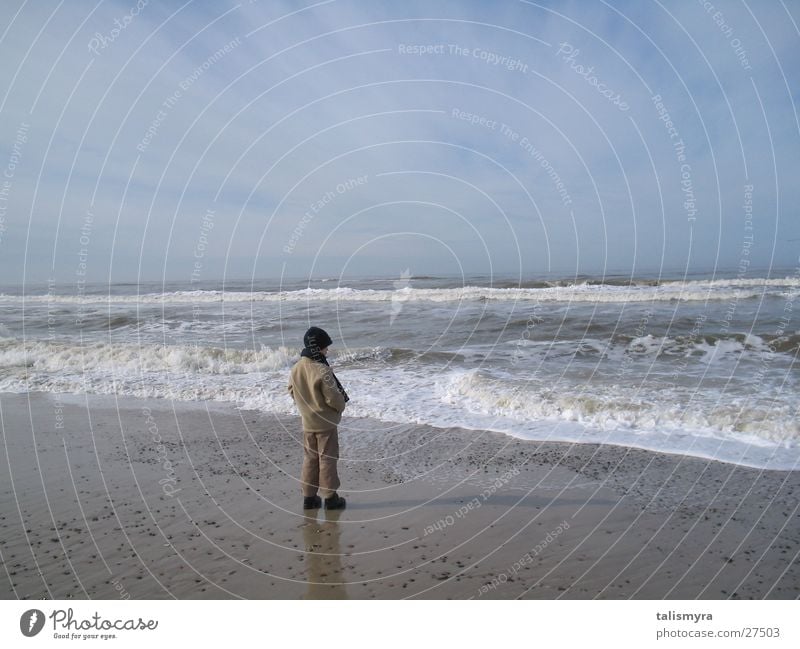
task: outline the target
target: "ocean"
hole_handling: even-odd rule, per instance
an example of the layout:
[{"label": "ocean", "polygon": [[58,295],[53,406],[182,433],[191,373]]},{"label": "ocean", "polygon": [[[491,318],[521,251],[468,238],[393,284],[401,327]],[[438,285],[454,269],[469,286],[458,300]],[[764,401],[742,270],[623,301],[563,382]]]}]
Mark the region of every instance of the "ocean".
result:
[{"label": "ocean", "polygon": [[243,408],[289,414],[296,412],[286,390],[288,370],[299,356],[303,333],[310,324],[325,328],[334,340],[329,360],[351,398],[342,426],[351,417],[370,417],[386,422],[497,431],[529,440],[604,443],[693,456],[764,469],[800,469],[799,314],[792,311],[800,292],[800,271],[787,269],[756,277],[719,274],[664,278],[655,276],[546,278],[413,276],[408,271],[393,278],[130,283],[82,285],[67,282],[3,288],[0,297],[0,391],[115,394],[188,401],[207,400],[232,403]]}]

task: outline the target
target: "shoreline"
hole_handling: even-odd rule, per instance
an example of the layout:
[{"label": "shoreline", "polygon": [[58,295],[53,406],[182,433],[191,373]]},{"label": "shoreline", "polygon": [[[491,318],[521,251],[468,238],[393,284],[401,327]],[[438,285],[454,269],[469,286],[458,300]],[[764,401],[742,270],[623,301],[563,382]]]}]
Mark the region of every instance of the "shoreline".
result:
[{"label": "shoreline", "polygon": [[[667,441],[647,443],[636,443],[638,435],[635,431],[618,430],[601,432],[586,430],[580,434],[577,422],[565,420],[538,420],[536,425],[541,425],[542,435],[538,437],[526,437],[522,434],[493,427],[458,423],[448,426],[430,423],[419,424],[406,422],[387,421],[369,416],[348,416],[349,422],[363,421],[365,426],[375,425],[383,429],[412,426],[430,427],[436,430],[456,430],[473,433],[489,433],[531,444],[560,444],[596,447],[616,447],[625,452],[635,451],[722,464],[760,471],[800,472],[798,460],[785,459],[777,466],[775,457],[782,448],[775,446],[767,452],[764,446],[754,441],[748,442],[743,439],[723,439],[685,434],[691,441],[690,449],[681,448],[679,444],[670,445],[669,438],[674,434],[680,436],[677,432],[664,433]],[[0,389],[0,395],[40,394],[65,403],[80,404],[88,397],[99,403],[113,404],[115,399],[150,400],[176,404],[176,408],[203,408],[220,409],[226,412],[251,412],[270,417],[291,419],[292,415],[250,407],[247,400],[232,401],[209,399],[173,399],[163,396],[149,395],[145,396],[129,394],[57,392],[43,389],[24,392],[6,392]],[[557,439],[547,439],[547,431],[562,429]],[[716,442],[716,454],[724,456],[716,458],[711,450]],[[723,447],[729,450],[725,453],[721,452]],[[731,456],[738,454],[736,460]],[[653,434],[649,432],[643,437]]]},{"label": "shoreline", "polygon": [[269,414],[219,402],[175,402],[163,399],[31,392],[26,394],[0,393],[5,461],[0,471],[1,591],[3,598],[365,598],[609,599],[796,598],[800,593],[800,531],[796,522],[800,500],[800,472],[755,469],[691,457],[599,444],[531,441],[487,431],[391,424],[369,419],[345,418],[340,427],[342,492],[349,504],[344,513],[302,512],[298,481],[301,458],[299,417]]}]

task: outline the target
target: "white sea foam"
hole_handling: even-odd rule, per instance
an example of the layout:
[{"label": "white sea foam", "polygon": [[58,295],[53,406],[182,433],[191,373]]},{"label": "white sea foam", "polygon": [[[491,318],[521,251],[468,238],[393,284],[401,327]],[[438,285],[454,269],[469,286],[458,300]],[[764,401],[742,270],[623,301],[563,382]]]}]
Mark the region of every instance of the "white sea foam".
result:
[{"label": "white sea foam", "polygon": [[476,370],[452,374],[442,388],[444,401],[481,414],[512,418],[520,421],[541,419],[573,421],[604,430],[624,428],[644,430],[687,430],[711,436],[729,433],[746,435],[752,441],[765,444],[800,444],[800,422],[792,415],[796,405],[788,398],[783,402],[773,397],[760,403],[741,400],[714,404],[673,388],[654,391],[634,386],[624,388],[618,385],[600,386],[595,383],[570,389],[523,385],[511,386],[506,382],[484,377]]},{"label": "white sea foam", "polygon": [[[700,391],[674,386],[667,388],[647,387],[639,381],[614,384],[593,379],[569,384],[528,380],[524,375],[494,374],[484,370],[442,369],[413,360],[392,364],[392,351],[384,348],[363,348],[334,359],[332,365],[352,396],[347,415],[377,418],[383,421],[494,430],[529,439],[604,442],[707,457],[767,468],[783,469],[800,467],[800,425],[797,418],[797,394],[790,388],[751,395],[709,388]],[[112,394],[185,400],[213,400],[285,414],[297,413],[286,391],[287,371],[297,356],[296,351],[283,347],[254,350],[207,347],[95,343],[79,345],[47,341],[22,341],[7,338],[0,341],[0,391],[40,390],[54,392]],[[654,348],[660,342],[646,339],[643,348]]]},{"label": "white sea foam", "polygon": [[696,340],[690,337],[679,337],[656,336],[650,334],[634,338],[628,343],[624,351],[635,355],[652,356],[656,355],[679,356],[695,355],[701,363],[712,363],[727,357],[749,358],[755,361],[759,359],[759,354],[768,353],[772,351],[766,342],[758,336],[750,334],[742,334],[738,337],[718,338],[707,340],[703,338]]},{"label": "white sea foam", "polygon": [[341,287],[330,289],[305,289],[290,291],[225,291],[205,290],[177,291],[136,295],[83,295],[77,296],[37,295],[0,295],[1,302],[32,302],[94,304],[155,304],[166,303],[183,304],[257,302],[363,301],[368,302],[405,301],[436,302],[483,301],[521,301],[612,303],[677,301],[738,300],[759,297],[765,294],[780,296],[795,294],[800,286],[800,278],[789,277],[782,279],[736,279],[672,281],[658,285],[624,286],[588,283],[538,288],[499,288],[472,286],[453,288],[416,288],[408,287],[392,290],[360,289]]},{"label": "white sea foam", "polygon": [[30,371],[67,374],[101,372],[111,372],[123,377],[139,375],[150,372],[218,374],[248,374],[287,368],[297,355],[297,351],[284,347],[274,349],[267,347],[255,350],[193,346],[189,345],[167,345],[93,342],[79,345],[41,340],[22,341],[12,338],[0,339],[0,368],[6,371],[13,368],[26,367]]}]

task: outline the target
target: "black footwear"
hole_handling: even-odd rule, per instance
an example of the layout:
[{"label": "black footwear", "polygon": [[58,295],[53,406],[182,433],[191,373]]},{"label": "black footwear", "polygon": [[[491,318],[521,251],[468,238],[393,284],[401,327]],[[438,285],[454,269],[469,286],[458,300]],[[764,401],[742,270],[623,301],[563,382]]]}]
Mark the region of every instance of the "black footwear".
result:
[{"label": "black footwear", "polygon": [[314,496],[310,497],[304,497],[303,506],[303,510],[317,509],[322,506],[322,499],[318,496]]},{"label": "black footwear", "polygon": [[337,494],[330,497],[325,499],[325,510],[331,510],[344,509],[346,505],[345,499],[341,497]]}]

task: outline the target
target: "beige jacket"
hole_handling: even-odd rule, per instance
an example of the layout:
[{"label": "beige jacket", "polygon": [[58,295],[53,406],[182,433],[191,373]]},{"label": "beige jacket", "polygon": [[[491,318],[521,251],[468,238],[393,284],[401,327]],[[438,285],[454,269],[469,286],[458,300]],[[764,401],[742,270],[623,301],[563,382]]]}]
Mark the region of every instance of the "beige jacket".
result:
[{"label": "beige jacket", "polygon": [[328,366],[305,357],[301,357],[299,361],[292,367],[288,389],[301,414],[304,431],[310,432],[321,432],[330,430],[338,425],[346,405],[344,397],[337,387],[333,372]]}]

